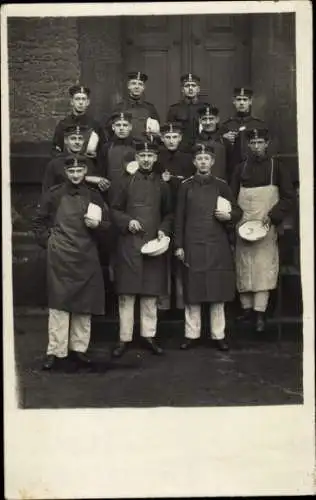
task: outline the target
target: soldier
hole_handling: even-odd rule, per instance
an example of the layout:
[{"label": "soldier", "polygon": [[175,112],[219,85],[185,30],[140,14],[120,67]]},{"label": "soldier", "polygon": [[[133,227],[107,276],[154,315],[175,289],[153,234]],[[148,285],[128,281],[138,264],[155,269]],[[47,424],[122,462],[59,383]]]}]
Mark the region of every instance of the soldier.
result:
[{"label": "soldier", "polygon": [[[50,161],[47,166],[45,172],[42,185],[42,189],[43,193],[49,190],[53,186],[63,183],[67,178],[65,167],[65,162],[69,155],[75,155],[82,154],[84,147],[90,136],[90,129],[88,126],[71,124],[63,130],[64,138],[64,151]],[[106,191],[111,183],[102,175],[104,173],[99,171],[96,164],[91,158],[86,157],[87,176],[89,183],[96,185],[102,191]]]},{"label": "soldier", "polygon": [[[206,303],[209,309],[211,328],[211,334],[218,348],[226,351],[229,347],[225,339],[225,302],[233,301],[235,294],[235,277],[233,257],[229,242],[227,225],[237,222],[241,216],[241,211],[234,200],[230,189],[226,182],[212,175],[212,168],[215,162],[214,150],[203,144],[198,144],[194,150],[194,164],[196,168],[196,174],[182,183],[179,191],[175,223],[175,254],[183,264],[185,312],[185,340],[181,346],[183,350],[193,346],[200,337],[201,333],[201,304]],[[230,210],[218,206],[218,196],[225,198]]]},{"label": "soldier", "polygon": [[[169,184],[171,191],[172,203],[174,212],[176,208],[177,193],[180,185],[183,180],[193,175],[195,170],[192,160],[192,155],[180,150],[179,147],[182,140],[182,124],[169,122],[160,127],[162,145],[159,149],[157,164],[155,166],[155,170],[161,174],[163,180]],[[183,297],[181,277],[179,270],[179,262],[175,258],[170,256],[169,267],[169,292],[168,296],[160,298],[159,305],[159,309],[170,309],[171,300],[176,299],[176,307],[181,309],[184,307],[183,302]]]},{"label": "soldier", "polygon": [[270,291],[276,288],[278,279],[279,261],[277,228],[289,213],[293,206],[295,195],[289,171],[275,162],[268,152],[269,142],[269,133],[267,129],[254,129],[246,131],[249,144],[249,151],[246,159],[235,168],[232,179],[231,188],[243,212],[241,223],[251,220],[261,220],[263,224],[267,224],[269,231],[263,239],[255,242],[250,242],[242,240],[237,231],[236,250],[236,263],[237,285],[244,314],[242,320],[249,321],[255,320],[257,332],[263,332],[265,328],[265,313],[268,303]]},{"label": "soldier", "polygon": [[141,72],[135,71],[128,73],[128,81],[127,83],[128,97],[116,105],[113,112],[119,112],[123,111],[132,114],[132,137],[143,141],[145,132],[152,132],[155,136],[159,131],[159,121],[160,121],[158,113],[154,105],[143,98],[146,87],[146,83],[148,79],[147,75]]},{"label": "soldier", "polygon": [[251,89],[240,87],[234,89],[233,105],[234,105],[236,111],[235,115],[224,122],[221,128],[221,133],[223,137],[226,149],[227,159],[228,183],[230,180],[235,166],[243,160],[247,150],[247,140],[245,134],[246,130],[254,128],[265,128],[264,121],[251,115],[253,92]]},{"label": "soldier", "polygon": [[[89,345],[91,325],[91,314],[104,315],[104,286],[97,248],[97,234],[109,226],[109,212],[99,192],[85,183],[85,176],[87,172],[86,159],[82,157],[77,158],[71,157],[65,164],[65,168],[67,180],[62,184],[53,187],[43,194],[37,213],[33,221],[33,229],[40,245],[47,249],[47,269],[48,291],[49,320],[48,331],[49,341],[43,369],[50,370],[55,366],[57,360],[68,356],[69,351],[73,351],[79,364],[90,365],[90,360],[86,354]],[[97,210],[98,216],[94,218],[89,210],[90,206]]]},{"label": "soldier", "polygon": [[199,116],[199,133],[195,142],[204,144],[214,149],[215,155],[215,163],[212,168],[212,175],[227,181],[226,162],[226,152],[223,140],[219,130],[219,112],[218,107],[209,105],[201,107],[198,112]]},{"label": "soldier", "polygon": [[192,73],[189,73],[182,76],[181,79],[183,99],[181,101],[170,106],[167,116],[167,122],[177,122],[182,125],[183,135],[181,146],[182,150],[189,152],[194,144],[198,131],[198,110],[204,103],[199,100],[200,88],[200,78]]},{"label": "soldier", "polygon": [[166,254],[151,257],[141,254],[141,248],[143,244],[155,238],[160,239],[171,232],[172,220],[172,208],[169,187],[152,168],[157,160],[157,148],[155,144],[146,141],[137,144],[137,150],[136,159],[140,167],[134,175],[125,174],[122,179],[120,189],[114,195],[111,205],[112,219],[119,231],[119,237],[116,255],[115,274],[116,290],[119,296],[120,340],[113,352],[114,357],[122,356],[128,345],[132,341],[134,321],[134,307],[136,296],[140,296],[141,335],[154,354],[162,354],[162,350],[155,342],[157,323],[157,298],[167,293],[167,277]]},{"label": "soldier", "polygon": [[94,159],[98,163],[102,161],[100,155],[102,147],[106,140],[105,134],[100,124],[87,113],[90,105],[90,96],[91,92],[89,88],[79,84],[69,87],[71,113],[58,123],[56,127],[53,139],[53,147],[52,152],[54,156],[64,152],[64,131],[70,126],[85,126],[89,128],[91,132],[89,139],[86,143],[84,154]]}]

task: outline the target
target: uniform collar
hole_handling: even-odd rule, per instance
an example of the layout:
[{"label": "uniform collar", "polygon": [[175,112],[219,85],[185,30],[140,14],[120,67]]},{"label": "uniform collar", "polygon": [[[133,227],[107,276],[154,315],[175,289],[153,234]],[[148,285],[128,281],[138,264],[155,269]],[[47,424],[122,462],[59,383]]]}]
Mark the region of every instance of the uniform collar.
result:
[{"label": "uniform collar", "polygon": [[183,102],[186,104],[193,105],[191,104],[196,104],[200,103],[199,97],[198,96],[192,99],[185,97],[183,98]]},{"label": "uniform collar", "polygon": [[208,139],[216,140],[217,139],[219,135],[218,132],[218,127],[216,130],[212,132],[208,132],[204,130],[203,129],[199,135],[199,138],[207,140]]},{"label": "uniform collar", "polygon": [[131,145],[133,141],[133,139],[131,135],[123,139],[118,137],[115,135],[113,135],[112,143],[118,145]]},{"label": "uniform collar", "polygon": [[65,183],[65,188],[67,192],[71,195],[75,195],[80,193],[85,189],[86,185],[85,181],[84,181],[78,185],[76,185],[72,183],[67,179]]},{"label": "uniform collar", "polygon": [[128,99],[130,103],[138,105],[139,104],[143,104],[144,102],[144,97],[142,96],[138,97],[140,98],[135,98],[129,95],[128,98]]},{"label": "uniform collar", "polygon": [[148,178],[149,177],[153,177],[154,175],[154,173],[153,169],[150,171],[143,170],[140,168],[139,167],[138,172],[142,177]]},{"label": "uniform collar", "polygon": [[214,178],[212,175],[213,174],[210,174],[206,176],[201,175],[197,173],[194,175],[194,179],[197,183],[202,184],[208,184],[212,182]]}]

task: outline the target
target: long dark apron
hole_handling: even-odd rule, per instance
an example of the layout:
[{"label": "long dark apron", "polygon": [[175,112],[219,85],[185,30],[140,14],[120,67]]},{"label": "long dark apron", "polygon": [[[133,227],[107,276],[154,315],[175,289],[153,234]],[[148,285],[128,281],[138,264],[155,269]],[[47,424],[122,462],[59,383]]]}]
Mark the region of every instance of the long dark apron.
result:
[{"label": "long dark apron", "polygon": [[116,267],[116,280],[118,293],[129,294],[137,294],[159,296],[167,291],[166,255],[154,257],[141,255],[141,247],[147,242],[157,237],[157,232],[160,224],[161,194],[159,182],[152,182],[150,178],[143,182],[147,184],[142,186],[136,181],[134,175],[128,189],[128,198],[126,210],[130,217],[139,221],[142,226],[143,231],[134,235],[130,233],[120,236],[118,252],[118,259]]},{"label": "long dark apron", "polygon": [[84,314],[104,314],[104,283],[96,245],[91,234],[85,225],[83,216],[86,212],[89,200],[84,198],[79,194],[65,194],[61,199],[55,218],[54,228],[49,238],[47,260],[48,284],[48,292],[49,308]]}]

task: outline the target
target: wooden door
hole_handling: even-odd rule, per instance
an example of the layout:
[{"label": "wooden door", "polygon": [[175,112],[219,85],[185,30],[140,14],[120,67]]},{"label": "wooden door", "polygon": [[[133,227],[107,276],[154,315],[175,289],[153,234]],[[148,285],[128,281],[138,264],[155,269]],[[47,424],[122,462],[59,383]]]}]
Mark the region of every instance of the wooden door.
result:
[{"label": "wooden door", "polygon": [[164,122],[169,105],[179,99],[179,83],[181,72],[181,16],[134,16],[123,19],[123,50],[124,72],[133,71],[141,71],[146,73],[149,78],[146,89],[146,100],[154,103],[162,121]]},{"label": "wooden door", "polygon": [[187,34],[186,38],[189,42],[190,46],[191,71],[197,73],[201,78],[201,95],[207,97],[209,101],[219,107],[222,120],[232,115],[232,91],[235,86],[246,86],[250,84],[250,20],[248,15],[221,15],[191,16],[188,20],[188,25],[185,30]]}]

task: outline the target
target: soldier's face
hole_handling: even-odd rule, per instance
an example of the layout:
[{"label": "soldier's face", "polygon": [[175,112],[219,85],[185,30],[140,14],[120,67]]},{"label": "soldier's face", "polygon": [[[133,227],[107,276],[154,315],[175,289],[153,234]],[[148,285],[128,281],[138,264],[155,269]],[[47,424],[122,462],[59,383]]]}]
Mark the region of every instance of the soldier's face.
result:
[{"label": "soldier's face", "polygon": [[210,174],[211,172],[212,167],[215,161],[215,159],[211,154],[207,153],[200,153],[195,156],[193,163],[197,169],[197,173],[204,175]]},{"label": "soldier's face", "polygon": [[209,132],[215,131],[219,122],[219,117],[217,116],[210,115],[208,116],[203,116],[200,121],[202,128],[202,130]]},{"label": "soldier's face", "polygon": [[248,113],[250,110],[252,103],[252,99],[247,96],[236,96],[233,101],[233,103],[237,112]]},{"label": "soldier's face", "polygon": [[88,97],[85,93],[76,93],[72,98],[70,102],[71,104],[72,109],[77,113],[81,114],[85,112],[88,108],[90,103],[90,101]]},{"label": "soldier's face", "polygon": [[171,133],[166,133],[162,135],[161,139],[163,143],[168,150],[173,151],[177,150],[182,139],[182,134],[173,132],[169,132]]},{"label": "soldier's face", "polygon": [[198,96],[200,92],[200,86],[195,82],[185,82],[182,88],[182,91],[184,96],[189,98],[193,98]]},{"label": "soldier's face", "polygon": [[71,152],[75,153],[79,153],[82,149],[84,143],[84,139],[83,135],[79,134],[72,134],[65,138],[65,144],[67,149]]},{"label": "soldier's face", "polygon": [[258,157],[261,157],[265,155],[268,147],[269,142],[262,138],[257,138],[259,139],[251,139],[249,142],[249,148],[254,155]]},{"label": "soldier's face", "polygon": [[130,95],[133,97],[139,97],[144,93],[145,89],[145,85],[143,81],[136,79],[131,79],[133,80],[129,80],[127,86],[129,94]]},{"label": "soldier's face", "polygon": [[132,129],[132,125],[126,120],[118,120],[113,123],[112,128],[113,131],[116,136],[122,139],[126,138],[129,136]]},{"label": "soldier's face", "polygon": [[136,154],[136,160],[138,163],[140,168],[144,170],[152,170],[154,164],[157,160],[157,154],[153,152],[149,151],[143,151]]},{"label": "soldier's face", "polygon": [[84,179],[86,174],[87,174],[87,167],[81,166],[77,166],[79,167],[70,167],[66,169],[65,170],[66,175],[69,180],[72,184],[77,185],[81,183]]}]

